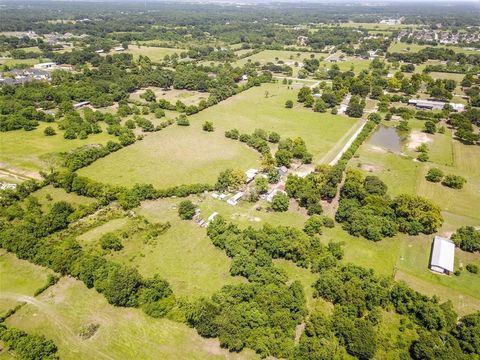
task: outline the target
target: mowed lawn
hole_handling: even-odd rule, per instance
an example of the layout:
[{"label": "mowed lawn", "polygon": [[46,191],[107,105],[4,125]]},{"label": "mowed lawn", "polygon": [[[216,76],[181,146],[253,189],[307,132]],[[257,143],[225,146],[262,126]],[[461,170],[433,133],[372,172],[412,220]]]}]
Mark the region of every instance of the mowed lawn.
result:
[{"label": "mowed lawn", "polygon": [[52,273],[50,270],[40,267],[23,260],[18,259],[15,255],[7,252],[1,248],[0,253],[0,315],[4,315],[9,310],[22,303],[22,296],[33,296],[36,290],[40,288],[46,284],[48,274]]},{"label": "mowed lawn", "polygon": [[[343,116],[326,113],[316,113],[298,104],[292,109],[287,109],[283,106],[288,99],[296,100],[298,89],[292,89],[280,84],[266,84],[260,87],[255,87],[190,117],[190,127],[182,127],[173,125],[160,132],[149,134],[145,139],[106,157],[79,171],[80,174],[102,182],[130,186],[136,183],[150,183],[158,187],[163,187],[203,182],[213,184],[221,171],[227,168],[239,168],[245,170],[252,167],[258,167],[260,162],[259,154],[241,142],[228,139],[224,136],[224,131],[236,128],[242,132],[251,133],[257,128],[278,132],[283,137],[302,137],[317,163],[340,141],[345,142],[349,139],[345,137],[359,121]],[[212,121],[216,130],[211,133],[202,132],[202,124],[206,121]]]},{"label": "mowed lawn", "polygon": [[[5,167],[12,166],[35,171],[42,170],[48,170],[50,155],[61,152],[66,152],[78,147],[89,144],[101,144],[105,143],[109,140],[115,140],[114,136],[108,135],[105,131],[99,134],[93,134],[88,136],[88,138],[83,140],[79,139],[68,140],[63,138],[63,131],[57,129],[57,123],[42,123],[33,131],[18,130],[5,132],[0,132],[0,167]],[[58,133],[54,136],[45,136],[43,132],[47,126],[52,126]]]},{"label": "mowed lawn", "polygon": [[[227,350],[221,348],[217,339],[206,339],[199,336],[195,330],[182,323],[164,319],[155,319],[148,316],[138,309],[115,307],[108,304],[104,297],[93,289],[88,289],[79,281],[69,278],[62,278],[59,282],[37,298],[33,304],[28,304],[7,320],[7,325],[16,327],[33,334],[43,335],[55,342],[59,350],[60,359],[160,359],[223,359],[227,357],[231,359],[245,359],[256,358],[252,351],[244,351],[238,354],[229,354]],[[91,338],[81,338],[80,333],[85,327],[92,324],[100,326]]]}]

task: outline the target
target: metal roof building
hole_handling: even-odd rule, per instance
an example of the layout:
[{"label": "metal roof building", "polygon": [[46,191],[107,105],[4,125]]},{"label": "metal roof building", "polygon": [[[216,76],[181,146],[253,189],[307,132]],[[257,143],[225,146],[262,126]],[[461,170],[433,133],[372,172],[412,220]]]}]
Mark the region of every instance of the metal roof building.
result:
[{"label": "metal roof building", "polygon": [[446,274],[451,274],[454,270],[454,263],[455,245],[453,241],[449,239],[439,236],[435,236],[432,247],[429,269],[433,271],[439,273]]}]

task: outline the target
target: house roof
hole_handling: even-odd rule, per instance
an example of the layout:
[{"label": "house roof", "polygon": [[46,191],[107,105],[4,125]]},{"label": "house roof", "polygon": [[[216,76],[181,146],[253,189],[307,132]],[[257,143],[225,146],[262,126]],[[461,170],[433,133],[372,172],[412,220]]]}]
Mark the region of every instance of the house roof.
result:
[{"label": "house roof", "polygon": [[439,236],[435,236],[433,243],[432,251],[431,256],[430,266],[436,266],[442,268],[451,272],[453,272],[454,268],[454,261],[455,245],[453,241],[449,239]]}]

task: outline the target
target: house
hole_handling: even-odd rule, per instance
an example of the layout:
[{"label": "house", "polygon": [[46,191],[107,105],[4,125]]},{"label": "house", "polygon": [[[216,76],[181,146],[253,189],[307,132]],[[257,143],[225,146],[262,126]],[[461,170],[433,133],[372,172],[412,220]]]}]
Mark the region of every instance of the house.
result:
[{"label": "house", "polygon": [[73,105],[74,109],[78,109],[85,106],[90,104],[90,102],[88,101],[83,101],[78,103],[77,103]]},{"label": "house", "polygon": [[0,190],[15,190],[17,186],[17,184],[11,183],[0,183]]},{"label": "house", "polygon": [[455,245],[453,241],[447,238],[436,236],[433,241],[430,259],[429,270],[442,274],[451,274],[454,270],[454,263]]},{"label": "house", "polygon": [[275,187],[272,191],[268,193],[266,199],[268,202],[272,202],[274,196],[279,192],[284,194],[287,195],[287,193],[280,187]]},{"label": "house", "polygon": [[218,214],[218,212],[215,212],[213,213],[208,217],[207,222],[209,223],[215,219]]},{"label": "house", "polygon": [[450,105],[454,111],[459,112],[460,112],[464,111],[465,107],[463,104],[457,103],[446,103],[441,101],[423,100],[415,99],[411,99],[408,101],[408,105],[410,105],[414,106],[418,109],[435,110],[442,110],[446,104]]},{"label": "house", "polygon": [[342,60],[341,59],[339,56],[333,54],[329,56],[328,56],[325,60],[331,63],[336,63]]},{"label": "house", "polygon": [[306,46],[308,42],[308,37],[306,36],[298,36],[297,39],[297,43],[301,46]]},{"label": "house", "polygon": [[233,206],[235,206],[238,202],[244,195],[246,193],[242,192],[239,192],[236,194],[227,201],[227,203]]},{"label": "house", "polygon": [[56,68],[57,64],[53,62],[49,62],[45,63],[42,63],[36,64],[32,67],[35,69],[41,70],[54,69]]},{"label": "house", "polygon": [[254,169],[250,169],[245,172],[245,173],[247,177],[247,181],[246,182],[247,184],[251,182],[254,179],[258,172],[258,170]]}]

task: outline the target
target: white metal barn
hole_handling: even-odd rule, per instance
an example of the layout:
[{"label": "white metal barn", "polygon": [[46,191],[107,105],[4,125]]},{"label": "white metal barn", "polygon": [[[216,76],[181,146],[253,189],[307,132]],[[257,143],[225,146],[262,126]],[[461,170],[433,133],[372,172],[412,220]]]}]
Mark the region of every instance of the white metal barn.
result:
[{"label": "white metal barn", "polygon": [[453,241],[449,239],[443,237],[435,236],[432,247],[429,269],[433,271],[439,273],[448,275],[454,271],[454,263],[455,245]]}]

